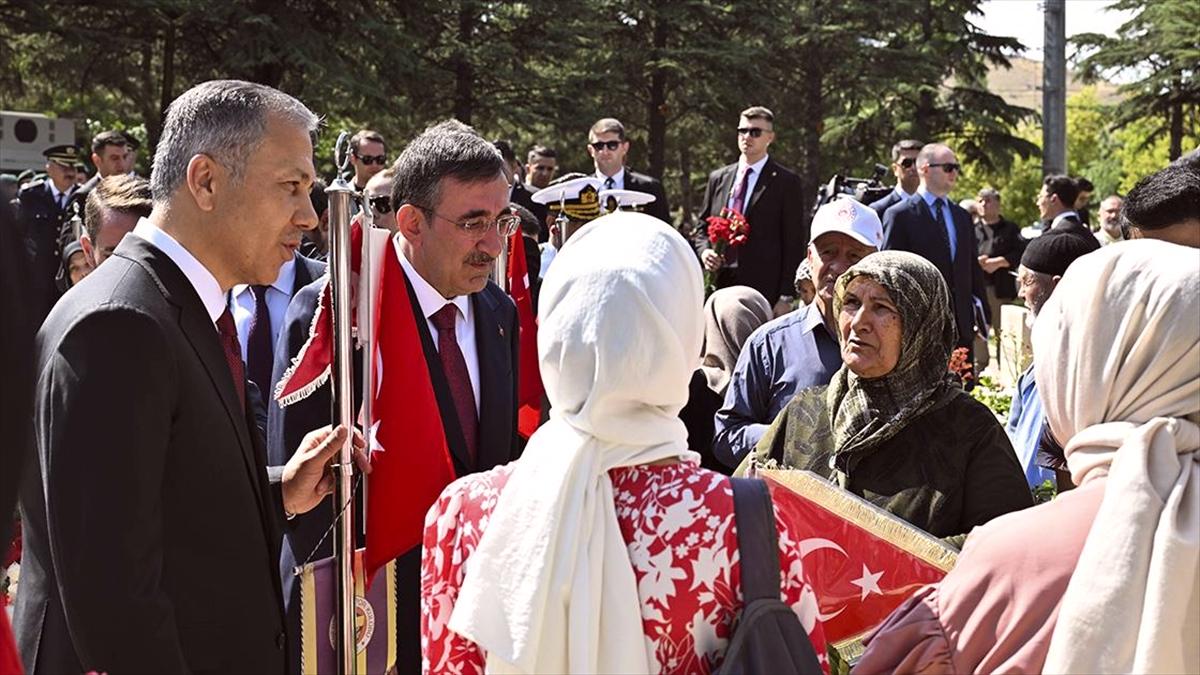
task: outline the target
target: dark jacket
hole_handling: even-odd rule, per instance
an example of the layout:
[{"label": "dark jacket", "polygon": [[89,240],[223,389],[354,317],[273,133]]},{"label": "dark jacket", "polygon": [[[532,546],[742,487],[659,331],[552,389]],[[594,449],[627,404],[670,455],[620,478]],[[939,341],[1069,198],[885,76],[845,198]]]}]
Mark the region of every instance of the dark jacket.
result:
[{"label": "dark jacket", "polygon": [[689,449],[700,454],[702,467],[725,474],[729,474],[729,468],[716,458],[713,452],[714,418],[724,399],[710,388],[704,370],[696,369],[693,373],[689,386],[689,398],[687,403],[679,413],[679,417],[684,423],[688,433],[687,440]]},{"label": "dark jacket", "polygon": [[21,501],[25,536],[15,626],[27,672],[283,673],[286,641],[278,561],[280,498],[277,485],[267,484],[265,447],[237,393],[214,323],[185,275],[166,255],[138,236],[128,236],[86,282],[70,290],[47,318],[36,340],[37,383],[34,422],[37,463],[23,487]]},{"label": "dark jacket", "polygon": [[655,201],[645,205],[644,210],[648,214],[660,219],[668,224],[672,224],[670,208],[665,191],[661,182],[650,176],[631,171],[626,167],[624,179],[625,189],[639,191],[655,195]]},{"label": "dark jacket", "polygon": [[[18,193],[19,215],[27,257],[28,289],[34,323],[39,326],[61,294],[56,280],[61,266],[61,251],[70,232],[66,225],[70,212],[69,208],[60,208],[54,200],[48,178],[27,185]],[[67,192],[66,202],[69,207],[74,189]]]},{"label": "dark jacket", "polygon": [[[919,416],[888,440],[850,459],[844,488],[937,537],[949,537],[968,534],[971,529],[1001,515],[1033,505],[1032,496],[1019,463],[1004,430],[989,409],[962,392],[945,405]],[[760,458],[768,456],[788,468],[811,471],[823,477],[830,476],[830,453],[794,438],[788,433],[789,413],[802,403],[798,395],[775,421],[755,450]]]},{"label": "dark jacket", "polygon": [[[980,223],[975,225],[975,233],[978,249],[978,254],[990,257],[1003,257],[1009,262],[1009,267],[992,273],[983,273],[986,282],[993,286],[997,297],[1001,299],[1016,299],[1015,273],[1019,265],[1025,243],[1020,234],[1020,227],[1002,217],[997,223],[991,225]],[[999,321],[999,317],[992,317],[993,322]]]}]

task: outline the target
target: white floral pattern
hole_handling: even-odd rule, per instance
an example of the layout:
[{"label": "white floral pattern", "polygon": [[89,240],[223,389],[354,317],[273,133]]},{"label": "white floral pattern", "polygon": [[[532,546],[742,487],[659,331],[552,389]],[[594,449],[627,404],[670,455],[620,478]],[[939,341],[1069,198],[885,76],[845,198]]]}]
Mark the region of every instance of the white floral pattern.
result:
[{"label": "white floral pattern", "polygon": [[[619,468],[610,471],[617,516],[637,579],[647,650],[654,657],[653,670],[662,673],[711,673],[720,663],[742,604],[732,491],[727,477],[689,463]],[[460,479],[447,487],[426,516],[422,565],[422,645],[424,673],[483,674],[486,658],[481,648],[446,628],[465,573],[464,563],[473,553],[512,469],[506,466]],[[777,509],[776,517],[781,553],[782,598],[797,612],[826,670],[824,635],[817,617],[817,605],[789,528]],[[787,498],[787,494],[773,493],[773,499]]]}]

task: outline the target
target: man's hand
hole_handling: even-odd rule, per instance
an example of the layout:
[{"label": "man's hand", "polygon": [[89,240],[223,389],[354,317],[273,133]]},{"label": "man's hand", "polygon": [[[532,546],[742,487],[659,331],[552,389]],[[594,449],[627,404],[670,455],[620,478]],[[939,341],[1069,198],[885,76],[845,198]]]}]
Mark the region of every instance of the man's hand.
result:
[{"label": "man's hand", "polygon": [[705,270],[712,272],[718,271],[725,263],[724,257],[718,254],[711,249],[706,249],[701,252],[701,260],[704,266]]},{"label": "man's hand", "polygon": [[[333,493],[336,476],[331,465],[347,438],[347,429],[341,425],[336,428],[328,426],[306,434],[299,448],[284,467],[282,482],[283,505],[285,512],[293,515],[307,512],[315,507],[329,494]],[[361,435],[355,430],[353,437],[353,454],[355,462],[364,473],[370,473],[371,469],[364,450],[365,444]]]}]

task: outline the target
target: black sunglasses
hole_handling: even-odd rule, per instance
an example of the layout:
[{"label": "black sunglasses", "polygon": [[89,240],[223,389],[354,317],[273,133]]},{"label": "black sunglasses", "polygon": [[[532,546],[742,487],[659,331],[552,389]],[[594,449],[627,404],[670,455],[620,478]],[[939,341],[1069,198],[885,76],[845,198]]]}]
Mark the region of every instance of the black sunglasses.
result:
[{"label": "black sunglasses", "polygon": [[908,157],[903,159],[899,161],[900,166],[905,169],[911,168],[915,164],[916,158],[912,157]]},{"label": "black sunglasses", "polygon": [[373,210],[379,213],[384,214],[390,213],[392,209],[390,199],[390,197],[386,195],[381,196],[373,197],[368,200],[368,201]]},{"label": "black sunglasses", "polygon": [[355,156],[365,165],[371,165],[373,164],[384,165],[386,161],[386,155],[382,154],[378,155],[364,155],[355,153]]},{"label": "black sunglasses", "polygon": [[590,143],[590,145],[594,150],[599,151],[605,149],[612,151],[616,151],[621,145],[622,141],[618,140],[611,140],[607,141],[598,141]]},{"label": "black sunglasses", "polygon": [[761,128],[745,127],[737,128],[737,134],[745,136],[749,136],[752,138],[760,138],[766,130]]},{"label": "black sunglasses", "polygon": [[927,166],[932,167],[941,167],[945,173],[952,173],[959,172],[962,168],[960,164],[955,162],[948,162],[944,163],[932,163]]}]

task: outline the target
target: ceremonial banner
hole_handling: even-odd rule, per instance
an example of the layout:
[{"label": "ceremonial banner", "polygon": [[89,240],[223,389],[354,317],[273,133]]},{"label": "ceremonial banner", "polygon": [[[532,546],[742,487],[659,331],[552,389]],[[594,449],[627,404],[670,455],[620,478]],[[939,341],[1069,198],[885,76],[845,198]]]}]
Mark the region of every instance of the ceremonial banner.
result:
[{"label": "ceremonial banner", "polygon": [[522,232],[518,230],[510,237],[508,245],[509,255],[507,270],[509,293],[517,309],[520,329],[519,341],[518,430],[522,437],[527,438],[536,430],[540,423],[543,389],[538,362],[536,317],[533,308],[531,287]]},{"label": "ceremonial banner", "polygon": [[[363,550],[359,549],[354,555],[355,599],[355,632],[357,672],[372,675],[383,674],[395,664],[397,651],[395,626],[396,604],[395,563],[389,563],[376,573],[369,591],[365,589],[363,570]],[[301,672],[306,674],[333,675],[337,674],[337,658],[335,644],[337,630],[334,586],[336,582],[335,560],[331,557],[304,566],[300,571],[301,599]]]},{"label": "ceremonial banner", "polygon": [[766,479],[773,494],[785,490],[802,499],[775,499],[775,509],[788,513],[787,521],[796,525],[792,533],[799,543],[800,555],[807,569],[819,571],[809,575],[819,602],[819,616],[827,638],[846,659],[855,659],[862,654],[861,639],[921,586],[941,580],[955,564],[958,552],[939,539],[809,472],[786,470],[760,470],[754,475]]}]

